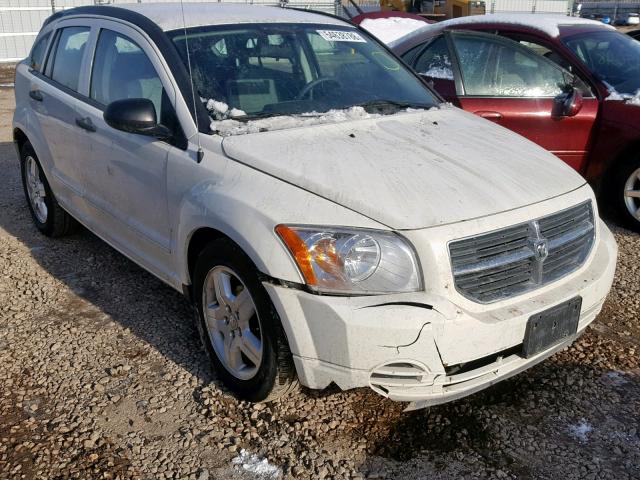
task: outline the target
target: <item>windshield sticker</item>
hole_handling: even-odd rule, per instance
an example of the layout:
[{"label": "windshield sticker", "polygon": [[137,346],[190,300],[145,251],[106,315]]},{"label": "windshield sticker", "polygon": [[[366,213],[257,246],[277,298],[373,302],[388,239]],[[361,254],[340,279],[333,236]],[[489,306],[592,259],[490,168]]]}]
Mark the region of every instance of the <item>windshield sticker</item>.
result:
[{"label": "windshield sticker", "polygon": [[317,30],[317,33],[325,40],[331,42],[355,42],[366,43],[366,40],[360,35],[356,32],[352,31],[341,31],[321,30]]}]

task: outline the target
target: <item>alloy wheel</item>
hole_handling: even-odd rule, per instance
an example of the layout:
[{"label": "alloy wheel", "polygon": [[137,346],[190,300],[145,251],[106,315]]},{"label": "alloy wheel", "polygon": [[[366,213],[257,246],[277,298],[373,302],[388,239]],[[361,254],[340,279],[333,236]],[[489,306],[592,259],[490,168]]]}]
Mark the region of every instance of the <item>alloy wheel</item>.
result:
[{"label": "alloy wheel", "polygon": [[640,221],[640,168],[631,173],[625,184],[624,191],[624,198],[626,206],[629,212],[636,220]]},{"label": "alloy wheel", "polygon": [[263,352],[263,342],[261,322],[253,299],[247,287],[233,270],[225,266],[216,266],[208,272],[204,282],[203,295],[203,310],[209,339],[216,355],[226,370],[235,377],[242,380],[249,380],[256,375],[262,362]]},{"label": "alloy wheel", "polygon": [[40,169],[35,159],[31,156],[27,156],[25,161],[26,184],[29,201],[37,220],[41,223],[46,223],[48,216],[48,209],[45,201],[46,193],[45,187],[40,176]]}]

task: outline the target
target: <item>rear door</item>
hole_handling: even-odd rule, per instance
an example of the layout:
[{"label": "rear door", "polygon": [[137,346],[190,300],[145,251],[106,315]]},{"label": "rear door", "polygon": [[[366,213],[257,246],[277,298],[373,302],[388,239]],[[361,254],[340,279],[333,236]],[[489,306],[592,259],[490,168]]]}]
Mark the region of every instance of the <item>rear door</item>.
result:
[{"label": "rear door", "polygon": [[526,137],[555,154],[577,170],[581,170],[586,160],[590,146],[591,134],[598,114],[598,103],[596,98],[585,98],[581,110],[574,116],[553,117],[554,99],[564,93],[562,89],[571,79],[571,75],[552,62],[515,42],[495,35],[473,32],[447,32],[451,48],[459,69],[460,81],[457,87],[458,99],[462,108],[510,129]]},{"label": "rear door", "polygon": [[78,133],[75,123],[77,99],[86,60],[86,48],[91,29],[76,19],[60,23],[54,34],[45,68],[40,65],[32,65],[32,77],[29,96],[38,125],[33,127],[40,129],[45,138],[52,164],[48,167],[52,174],[53,187],[62,204],[74,211],[82,210],[82,202],[83,190],[81,170],[77,157]]}]

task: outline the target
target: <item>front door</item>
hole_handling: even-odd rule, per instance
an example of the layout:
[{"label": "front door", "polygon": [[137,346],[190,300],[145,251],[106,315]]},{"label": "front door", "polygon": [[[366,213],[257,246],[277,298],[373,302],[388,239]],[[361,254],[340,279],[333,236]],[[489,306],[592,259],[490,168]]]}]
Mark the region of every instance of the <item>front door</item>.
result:
[{"label": "front door", "polygon": [[152,137],[128,133],[110,127],[103,119],[104,108],[111,102],[122,99],[145,98],[153,102],[158,118],[165,123],[168,117],[175,118],[170,97],[175,95],[165,75],[161,76],[158,72],[162,67],[152,62],[153,57],[143,50],[142,45],[148,46],[145,39],[136,32],[108,22],[96,22],[92,69],[86,93],[88,100],[79,102],[78,112],[83,139],[81,151],[90,167],[84,170],[87,202],[92,211],[91,218],[94,227],[101,235],[161,277],[166,278],[171,247],[171,227],[168,216],[166,171],[168,155],[173,146]]},{"label": "front door", "polygon": [[[555,154],[577,170],[581,171],[589,151],[592,130],[598,114],[598,100],[592,97],[584,98],[581,110],[575,116],[554,116],[554,99],[563,94],[563,87],[572,80],[570,74],[552,62],[515,42],[492,35],[456,32],[451,34],[451,40],[460,67],[462,90],[459,94],[459,101],[462,108],[510,129],[526,137]],[[580,93],[589,95],[589,90]]]},{"label": "front door", "polygon": [[487,33],[454,31],[446,33],[433,41],[415,58],[413,66],[419,73],[433,82],[434,87],[443,97],[464,109],[512,130],[522,135],[553,153],[577,170],[581,170],[586,161],[590,146],[591,134],[598,114],[598,102],[587,87],[582,88],[580,83],[576,84],[585,97],[580,111],[574,116],[554,116],[554,99],[563,93],[562,87],[572,80],[570,73],[533,51],[511,40]]}]

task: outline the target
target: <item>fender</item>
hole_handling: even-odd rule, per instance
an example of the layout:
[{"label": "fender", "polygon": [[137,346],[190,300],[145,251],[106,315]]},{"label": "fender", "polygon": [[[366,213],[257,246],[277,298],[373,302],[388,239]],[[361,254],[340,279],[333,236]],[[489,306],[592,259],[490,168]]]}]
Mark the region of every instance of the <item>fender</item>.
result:
[{"label": "fender", "polygon": [[[309,211],[314,213],[313,225],[346,226],[381,229],[387,228],[370,219],[311,193],[233,160],[207,152],[203,164],[193,164],[191,169],[197,169],[198,179],[208,174],[202,170],[224,162],[223,175],[210,174],[206,180],[198,183],[183,194],[175,215],[179,222],[176,226],[176,246],[175,251],[176,269],[184,285],[191,284],[188,267],[188,247],[194,232],[202,228],[210,228],[218,231],[232,240],[249,256],[260,272],[279,280],[304,284],[302,276],[288,251],[275,232],[277,224],[309,224]],[[212,155],[218,158],[211,160]]]}]

